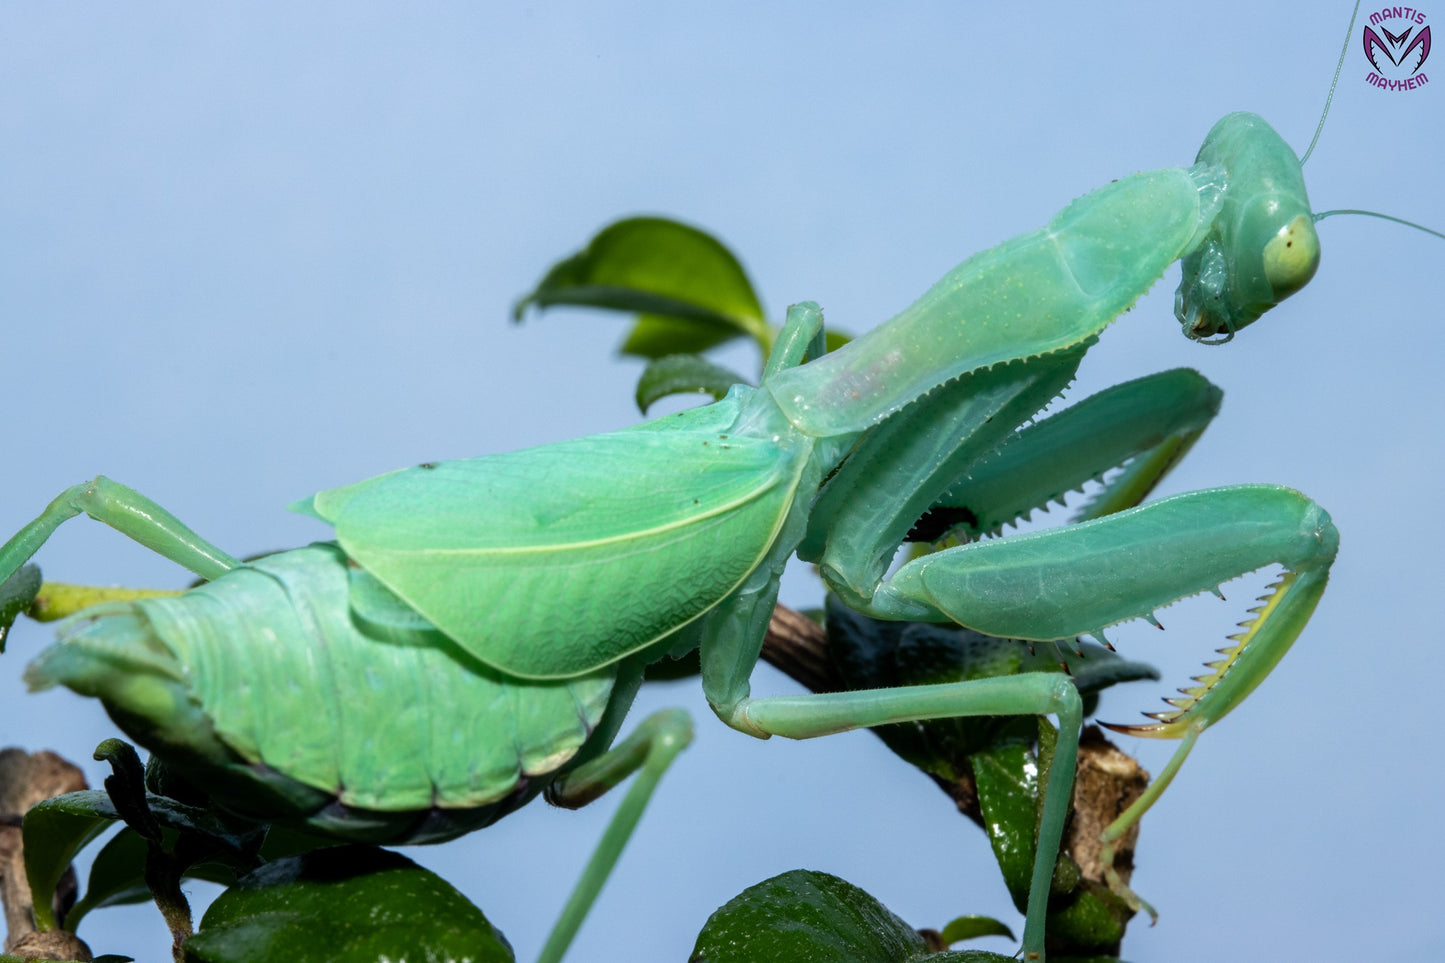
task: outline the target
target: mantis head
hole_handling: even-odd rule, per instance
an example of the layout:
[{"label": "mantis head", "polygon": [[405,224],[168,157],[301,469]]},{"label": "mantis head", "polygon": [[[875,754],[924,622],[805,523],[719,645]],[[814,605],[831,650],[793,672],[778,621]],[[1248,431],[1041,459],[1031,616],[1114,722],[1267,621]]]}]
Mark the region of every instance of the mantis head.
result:
[{"label": "mantis head", "polygon": [[1238,112],[1224,117],[1209,133],[1197,157],[1196,166],[1222,175],[1224,188],[1217,213],[1207,227],[1201,243],[1182,260],[1183,277],[1176,298],[1176,315],[1187,337],[1209,343],[1222,343],[1310,281],[1318,266],[1321,250],[1296,154],[1264,120],[1253,114]]}]

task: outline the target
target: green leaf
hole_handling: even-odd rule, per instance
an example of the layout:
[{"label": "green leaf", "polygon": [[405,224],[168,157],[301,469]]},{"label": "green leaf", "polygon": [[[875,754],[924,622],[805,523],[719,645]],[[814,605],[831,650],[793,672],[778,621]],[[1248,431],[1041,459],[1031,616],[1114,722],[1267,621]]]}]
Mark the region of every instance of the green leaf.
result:
[{"label": "green leaf", "polygon": [[853,336],[844,332],[834,329],[827,329],[825,332],[825,351],[829,353],[837,350],[852,340]]},{"label": "green leaf", "polygon": [[144,880],[144,870],[147,851],[147,841],[133,830],[127,827],[108,841],[97,854],[90,871],[84,895],[66,915],[66,926],[73,931],[78,929],[81,921],[91,910],[105,906],[143,902],[150,899],[150,892]]},{"label": "green leaf", "polygon": [[55,887],[77,852],[120,818],[105,791],[85,790],[43,800],[25,814],[22,829],[26,870],[33,898],[35,921],[40,930],[49,930],[58,928],[51,909]]},{"label": "green leaf", "polygon": [[[65,924],[70,930],[77,930],[85,916],[93,910],[109,906],[132,904],[151,900],[151,893],[145,879],[147,844],[145,839],[129,827],[125,827],[108,841],[98,852],[92,864],[83,896],[66,915]],[[200,879],[228,886],[235,884],[237,873],[235,866],[213,862],[206,862],[186,868],[183,876],[187,879]],[[173,845],[177,835],[174,830],[166,830],[166,841]]]},{"label": "green leaf", "polygon": [[[651,357],[683,351],[693,352],[739,335],[750,335],[766,348],[772,338],[751,283],[734,255],[714,237],[696,228],[663,218],[644,217],[620,220],[600,231],[582,251],[552,266],[535,290],[517,302],[513,316],[520,321],[530,307],[545,308],[557,305],[599,307],[649,316],[623,347],[626,352]],[[695,337],[683,333],[697,329]]]},{"label": "green leaf", "polygon": [[[23,827],[26,869],[36,906],[36,924],[42,929],[54,929],[57,924],[49,910],[55,886],[78,852],[112,824],[123,820],[107,791],[85,790],[44,800],[26,812]],[[188,861],[249,869],[256,861],[254,854],[261,841],[261,827],[253,825],[241,832],[217,815],[165,797],[147,793],[144,800],[152,818],[166,832],[165,843]],[[82,914],[100,905],[124,901],[114,895],[129,888],[124,860],[128,858],[130,843],[122,842],[108,859],[98,894],[86,893]],[[226,877],[220,867],[206,867],[187,872],[187,876],[225,881]],[[133,869],[137,879],[143,873],[144,849],[140,848],[141,859]]]},{"label": "green leaf", "polygon": [[38,566],[26,564],[0,584],[0,653],[4,652],[6,637],[16,618],[28,609],[40,589],[42,581]]},{"label": "green leaf", "polygon": [[655,359],[674,354],[699,354],[747,334],[735,324],[722,323],[704,318],[677,318],[645,313],[638,317],[619,348],[619,353],[635,357]]},{"label": "green leaf", "polygon": [[897,963],[929,956],[923,937],[871,896],[844,880],[821,872],[793,870],[752,886],[716,911],[705,924],[690,958],[691,963],[754,963],[763,959],[803,963],[846,960],[850,963]]},{"label": "green leaf", "polygon": [[966,940],[990,936],[1003,936],[1013,941],[1015,938],[1010,928],[1002,922],[991,917],[976,915],[958,917],[950,922],[940,931],[943,942],[949,945]]},{"label": "green leaf", "polygon": [[1037,763],[1026,741],[1007,743],[973,756],[974,772],[980,806],[994,853],[1016,906],[1023,912],[1026,907],[1036,846],[1035,817],[1039,778]]},{"label": "green leaf", "polygon": [[[1047,779],[1058,734],[1044,718],[1035,719],[1039,751],[1036,758],[1025,740],[973,756],[978,798],[993,848],[1013,900],[1022,913],[1026,905],[1036,844],[1041,786]],[[1065,854],[1060,854],[1054,873],[1046,930],[1058,952],[1050,955],[1051,960],[1065,952],[1088,954],[1117,948],[1132,912],[1106,885],[1082,878],[1077,864]]]},{"label": "green leaf", "polygon": [[707,393],[715,400],[721,400],[735,384],[747,383],[747,379],[696,354],[673,354],[652,360],[643,371],[636,389],[636,403],[643,414],[658,400],[669,395],[685,393]]},{"label": "green leaf", "polygon": [[343,846],[272,862],[239,881],[212,904],[201,921],[200,931],[185,943],[185,958],[192,963],[260,963],[279,960],[290,962],[371,963],[381,959],[507,963],[515,959],[509,944],[481,912],[446,882],[397,853],[364,846]]},{"label": "green leaf", "polygon": [[1053,901],[1046,926],[1051,939],[1073,955],[1053,954],[1048,958],[1063,963],[1118,963],[1110,953],[1117,951],[1133,912],[1105,885],[1092,880],[1081,879],[1077,888],[1067,899]]},{"label": "green leaf", "polygon": [[185,804],[167,797],[146,792],[145,803],[155,821],[165,830],[176,832],[195,856],[207,859],[223,859],[233,865],[249,868],[255,865],[255,855],[264,837],[265,825],[227,816],[222,810],[210,810]]}]

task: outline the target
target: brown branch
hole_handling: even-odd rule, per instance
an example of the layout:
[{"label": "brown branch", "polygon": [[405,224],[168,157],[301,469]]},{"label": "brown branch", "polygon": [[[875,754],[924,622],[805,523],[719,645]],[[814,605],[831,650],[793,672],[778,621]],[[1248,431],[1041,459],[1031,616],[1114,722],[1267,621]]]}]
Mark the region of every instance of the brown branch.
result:
[{"label": "brown branch", "polygon": [[[31,806],[47,798],[88,788],[79,769],[54,753],[42,752],[31,755],[18,748],[0,749],[0,900],[3,904],[7,933],[4,948],[9,954],[36,959],[89,961],[92,957],[89,948],[72,933],[62,931],[38,932],[34,923],[32,897],[25,871],[21,819]],[[75,900],[76,882],[73,871],[68,870],[53,899],[56,919],[61,919]]]}]

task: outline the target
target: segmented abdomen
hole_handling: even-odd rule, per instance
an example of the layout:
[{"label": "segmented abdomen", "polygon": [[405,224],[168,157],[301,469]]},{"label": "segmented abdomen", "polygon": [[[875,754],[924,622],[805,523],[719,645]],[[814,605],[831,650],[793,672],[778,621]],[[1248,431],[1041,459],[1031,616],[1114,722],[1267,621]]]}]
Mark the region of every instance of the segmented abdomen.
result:
[{"label": "segmented abdomen", "polygon": [[469,656],[434,629],[361,631],[348,603],[348,561],[335,544],[320,544],[262,559],[181,596],[96,607],[62,625],[60,643],[42,655],[28,671],[32,685],[62,684],[102,699],[113,716],[138,742],[201,768],[206,789],[218,780],[235,797],[222,800],[243,811],[266,810],[275,796],[321,808],[302,817],[342,835],[377,836],[363,827],[367,820],[392,825],[382,836],[448,836],[492,821],[534,796],[580,748],[603,715],[615,676],[606,671],[559,682],[527,682],[506,677]]}]

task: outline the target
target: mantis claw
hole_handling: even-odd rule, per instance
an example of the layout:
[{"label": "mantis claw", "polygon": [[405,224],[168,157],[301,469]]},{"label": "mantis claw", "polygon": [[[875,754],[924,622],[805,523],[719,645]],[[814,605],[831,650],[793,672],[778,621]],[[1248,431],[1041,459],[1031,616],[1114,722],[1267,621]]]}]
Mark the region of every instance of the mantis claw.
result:
[{"label": "mantis claw", "polygon": [[1106,879],[1111,891],[1125,902],[1131,910],[1137,913],[1141,911],[1149,916],[1151,927],[1158,924],[1158,914],[1152,905],[1142,898],[1126,884],[1122,880],[1112,866],[1106,871]]}]

